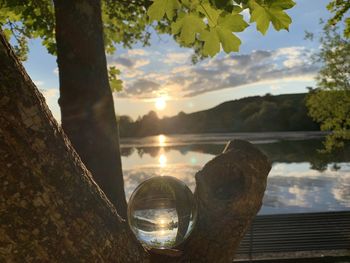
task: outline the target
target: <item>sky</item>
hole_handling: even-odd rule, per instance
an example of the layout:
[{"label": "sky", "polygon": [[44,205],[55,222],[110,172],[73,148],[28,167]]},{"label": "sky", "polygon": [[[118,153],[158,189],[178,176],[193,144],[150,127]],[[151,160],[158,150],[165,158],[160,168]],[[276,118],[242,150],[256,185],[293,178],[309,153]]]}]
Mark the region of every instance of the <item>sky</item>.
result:
[{"label": "sky", "polygon": [[[152,33],[150,46],[144,47],[140,44],[135,44],[132,49],[117,48],[115,54],[106,56],[109,66],[115,66],[122,71],[120,76],[124,83],[124,88],[122,92],[114,93],[115,108],[118,115],[128,115],[135,119],[154,109],[160,117],[176,115],[180,111],[188,113],[211,108],[223,102],[250,96],[262,95],[269,93],[274,95],[281,94],[307,92],[306,87],[315,85],[314,78],[318,69],[317,65],[313,64],[310,58],[311,54],[317,51],[320,44],[316,41],[305,40],[305,30],[317,34],[321,32],[320,18],[325,20],[330,16],[326,6],[329,0],[296,0],[296,6],[286,12],[291,16],[293,21],[288,31],[276,31],[270,27],[268,33],[264,36],[256,30],[256,25],[252,24],[243,32],[238,34],[242,41],[240,52],[227,54],[220,52],[216,57],[206,59],[194,65],[191,61],[192,50],[187,48],[180,48],[171,36]],[[24,65],[31,78],[44,95],[48,105],[56,119],[60,122],[60,111],[57,101],[59,97],[59,91],[58,70],[55,56],[49,55],[38,38],[29,42],[29,56]],[[243,13],[248,22],[250,13]]]}]

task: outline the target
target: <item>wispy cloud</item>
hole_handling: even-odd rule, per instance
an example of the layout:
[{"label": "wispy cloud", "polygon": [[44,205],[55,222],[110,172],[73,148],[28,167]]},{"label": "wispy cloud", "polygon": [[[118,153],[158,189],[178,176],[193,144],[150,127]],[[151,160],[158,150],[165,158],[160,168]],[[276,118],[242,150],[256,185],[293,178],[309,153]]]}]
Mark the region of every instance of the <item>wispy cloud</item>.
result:
[{"label": "wispy cloud", "polygon": [[192,52],[171,52],[167,54],[166,54],[164,58],[163,59],[163,63],[170,64],[168,65],[179,64],[184,64],[188,62],[189,62],[190,58]]},{"label": "wispy cloud", "polygon": [[57,100],[59,96],[59,90],[55,88],[50,88],[52,89],[40,89],[40,91],[44,96],[47,101],[50,101],[54,99],[55,100]]},{"label": "wispy cloud", "polygon": [[142,49],[129,49],[127,52],[128,55],[133,56],[144,56],[148,55],[148,52],[146,50]]},{"label": "wispy cloud", "polygon": [[53,71],[54,74],[58,76],[59,74],[59,70],[57,66]]},{"label": "wispy cloud", "polygon": [[45,81],[37,80],[33,80],[34,84],[38,87],[39,87],[43,86],[44,82]]},{"label": "wispy cloud", "polygon": [[119,57],[111,59],[110,60],[108,64],[110,65],[114,65],[123,70],[124,69],[136,69],[144,66],[149,64],[151,60],[143,58],[139,58],[131,57],[129,58],[122,56]]},{"label": "wispy cloud", "polygon": [[59,90],[56,88],[48,88],[46,89],[40,89],[40,91],[43,95],[45,98],[46,102],[50,109],[53,115],[59,123],[61,121],[60,110],[57,102],[59,97]]},{"label": "wispy cloud", "polygon": [[143,67],[148,65],[152,61],[146,57],[149,53],[147,51],[140,49],[133,50],[129,50],[127,53],[120,56],[107,56],[108,66],[114,66],[118,68],[122,72],[121,77],[123,80],[127,80],[128,83],[130,79],[138,80],[142,78],[146,73]]},{"label": "wispy cloud", "polygon": [[[195,65],[190,65],[185,58],[189,53],[170,53],[164,56],[163,64],[167,64],[171,61],[177,60],[183,62],[178,64],[174,64],[167,73],[154,72],[140,73],[141,78],[136,78],[129,81],[125,82],[125,90],[120,95],[124,97],[129,97],[148,98],[157,94],[165,92],[174,97],[189,97],[220,89],[239,87],[244,85],[262,83],[275,82],[281,80],[311,80],[314,76],[318,69],[318,66],[312,63],[310,58],[312,51],[303,47],[288,47],[275,50],[257,50],[247,54],[232,54],[203,61]],[[133,62],[134,68],[137,62]]]},{"label": "wispy cloud", "polygon": [[144,94],[148,94],[147,98],[148,97],[153,97],[151,96],[150,96],[153,92],[158,90],[160,86],[158,83],[151,80],[145,79],[138,79],[130,85],[128,86],[127,90],[128,94],[133,94],[133,96],[144,96]]}]

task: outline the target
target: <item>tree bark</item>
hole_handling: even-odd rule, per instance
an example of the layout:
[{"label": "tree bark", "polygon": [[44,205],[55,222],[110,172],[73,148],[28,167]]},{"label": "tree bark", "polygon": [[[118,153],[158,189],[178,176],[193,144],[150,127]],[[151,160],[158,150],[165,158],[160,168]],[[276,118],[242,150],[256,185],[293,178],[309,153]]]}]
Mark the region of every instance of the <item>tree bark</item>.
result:
[{"label": "tree bark", "polygon": [[127,224],[118,215],[116,210],[95,182],[66,136],[53,118],[45,103],[44,99],[26,73],[0,31],[0,196],[0,262],[164,262],[231,262],[242,237],[261,205],[268,173],[271,167],[266,157],[250,143],[243,141],[234,141],[229,144],[223,153],[209,162],[196,175],[195,199],[198,207],[198,219],[194,230],[189,239],[175,249],[167,250],[145,250],[133,235]]},{"label": "tree bark", "polygon": [[54,119],[46,105],[43,97],[36,88],[17,59],[0,31],[0,191],[0,262],[147,262],[148,255],[134,237],[127,225],[118,215],[117,211],[94,181],[67,138]]},{"label": "tree bark", "polygon": [[59,69],[60,91],[59,103],[61,110],[62,127],[86,166],[92,174],[95,180],[118,210],[119,215],[126,219],[126,203],[120,154],[118,128],[114,108],[112,93],[109,85],[106,59],[103,38],[103,30],[101,16],[101,0],[79,0],[75,1],[67,0],[54,0],[56,24],[57,60]]}]

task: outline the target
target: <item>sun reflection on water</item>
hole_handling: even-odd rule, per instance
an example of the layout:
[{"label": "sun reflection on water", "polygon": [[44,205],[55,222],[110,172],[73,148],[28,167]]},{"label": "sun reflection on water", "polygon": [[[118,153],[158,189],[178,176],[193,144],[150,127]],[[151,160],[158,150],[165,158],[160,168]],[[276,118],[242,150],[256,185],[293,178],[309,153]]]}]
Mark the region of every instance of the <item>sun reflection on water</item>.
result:
[{"label": "sun reflection on water", "polygon": [[159,146],[161,147],[165,146],[166,138],[166,136],[162,134],[158,136]]},{"label": "sun reflection on water", "polygon": [[164,227],[166,223],[166,220],[162,218],[161,218],[157,221],[159,221],[159,225],[162,227]]},{"label": "sun reflection on water", "polygon": [[167,158],[165,154],[160,154],[159,157],[159,159],[158,159],[160,167],[165,167],[167,163]]}]

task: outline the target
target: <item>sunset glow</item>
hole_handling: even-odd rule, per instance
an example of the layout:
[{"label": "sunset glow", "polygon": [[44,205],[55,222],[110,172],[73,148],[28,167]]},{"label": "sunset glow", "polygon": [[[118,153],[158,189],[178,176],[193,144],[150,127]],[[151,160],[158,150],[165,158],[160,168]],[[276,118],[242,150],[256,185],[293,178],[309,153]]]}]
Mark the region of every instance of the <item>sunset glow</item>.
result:
[{"label": "sunset glow", "polygon": [[[109,54],[107,59],[108,67],[113,66],[120,70],[120,78],[123,82],[124,87],[122,91],[113,95],[116,113],[120,115],[128,115],[134,120],[154,110],[159,118],[176,116],[180,111],[191,113],[208,109],[225,102],[251,96],[263,96],[268,93],[274,95],[309,92],[305,87],[313,87],[317,84],[314,79],[318,71],[317,67],[310,60],[310,55],[320,49],[319,41],[304,40],[305,32],[320,32],[323,26],[319,24],[320,19],[327,21],[330,15],[326,7],[331,0],[312,0],[308,1],[296,0],[297,5],[290,14],[298,23],[292,23],[290,32],[285,31],[277,32],[271,28],[270,33],[264,36],[253,25],[242,32],[243,39],[240,51],[227,54],[223,51],[215,57],[206,59],[194,64],[190,61],[194,51],[190,48],[183,48],[171,35],[163,34],[160,41],[156,31],[151,30],[150,46],[135,45],[132,49],[126,46],[121,45],[115,54]],[[45,97],[47,103],[55,118],[60,122],[60,108],[57,102],[60,96],[59,87],[59,72],[55,56],[49,55],[39,39],[30,43],[30,48],[36,52],[28,52],[28,58],[24,65],[30,76]],[[249,12],[243,15],[249,20]]]},{"label": "sunset glow", "polygon": [[164,97],[160,97],[156,99],[155,104],[157,110],[164,110],[166,106],[166,99]]},{"label": "sunset glow", "polygon": [[166,220],[162,218],[160,219],[159,220],[159,225],[162,227],[164,227],[166,223]]}]

